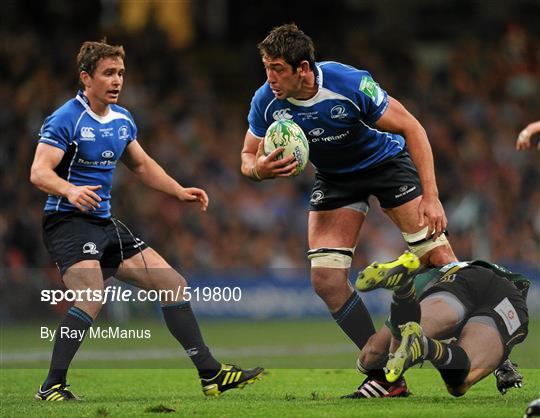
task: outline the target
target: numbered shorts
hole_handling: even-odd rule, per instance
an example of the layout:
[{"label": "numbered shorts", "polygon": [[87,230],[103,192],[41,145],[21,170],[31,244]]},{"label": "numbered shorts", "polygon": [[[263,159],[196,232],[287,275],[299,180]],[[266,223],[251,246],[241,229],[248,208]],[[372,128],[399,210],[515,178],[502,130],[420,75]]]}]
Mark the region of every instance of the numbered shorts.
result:
[{"label": "numbered shorts", "polygon": [[418,173],[408,153],[404,151],[374,167],[354,173],[340,174],[332,174],[316,172],[316,179],[312,189],[310,204],[311,211],[331,210],[350,205],[354,203],[363,202],[367,205],[369,196],[374,195],[379,201],[382,208],[392,208],[400,206],[421,195],[422,189]]},{"label": "numbered shorts", "polygon": [[501,336],[504,346],[506,357],[515,345],[521,342],[526,338],[528,331],[528,311],[525,298],[513,283],[490,270],[479,266],[468,266],[447,277],[421,294],[421,299],[440,291],[450,292],[463,304],[466,310],[466,319],[462,323],[466,323],[469,318],[481,316],[487,316],[493,319]]},{"label": "numbered shorts", "polygon": [[62,276],[71,265],[83,260],[99,260],[105,278],[114,275],[120,263],[130,258],[145,249],[147,245],[141,240],[133,235],[129,229],[118,220],[114,218],[101,218],[80,212],[55,212],[46,214],[43,218],[43,237],[46,248],[57,265]]}]

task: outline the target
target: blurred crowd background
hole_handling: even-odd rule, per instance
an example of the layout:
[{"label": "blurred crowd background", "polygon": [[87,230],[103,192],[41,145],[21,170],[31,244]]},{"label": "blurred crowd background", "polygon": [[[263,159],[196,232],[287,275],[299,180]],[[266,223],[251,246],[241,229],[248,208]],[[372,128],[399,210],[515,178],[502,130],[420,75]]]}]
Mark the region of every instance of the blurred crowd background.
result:
[{"label": "blurred crowd background", "polygon": [[[307,267],[307,210],[313,175],[312,167],[294,179],[254,183],[240,175],[240,154],[247,125],[246,118],[252,94],[265,80],[256,45],[273,26],[294,21],[315,40],[318,60],[336,60],[369,70],[382,87],[403,103],[425,126],[434,152],[440,196],[449,218],[449,238],[459,259],[483,258],[519,267],[538,269],[540,254],[540,152],[516,152],[514,142],[520,130],[540,115],[540,4],[535,0],[497,1],[361,1],[345,0],[301,2],[209,0],[173,2],[108,0],[77,2],[54,0],[7,2],[2,8],[0,31],[0,253],[2,268],[2,288],[18,288],[22,298],[36,278],[14,272],[21,268],[40,273],[44,267],[54,267],[41,240],[41,215],[46,196],[29,183],[29,172],[42,120],[77,92],[76,55],[82,42],[107,37],[108,43],[124,45],[127,54],[125,83],[120,102],[132,112],[138,125],[140,143],[180,184],[206,188],[211,200],[208,213],[201,213],[195,205],[181,204],[138,183],[125,167],[118,166],[113,193],[113,212],[180,270],[245,268],[254,269]],[[400,234],[374,201],[356,250],[355,267],[394,257],[405,248]],[[58,275],[51,268],[47,280],[58,283]]]}]

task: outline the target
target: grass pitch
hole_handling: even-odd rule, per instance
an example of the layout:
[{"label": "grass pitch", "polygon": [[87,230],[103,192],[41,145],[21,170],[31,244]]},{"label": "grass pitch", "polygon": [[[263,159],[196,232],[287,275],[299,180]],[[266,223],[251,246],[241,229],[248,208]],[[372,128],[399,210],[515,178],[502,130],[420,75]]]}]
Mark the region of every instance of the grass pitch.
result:
[{"label": "grass pitch", "polygon": [[529,339],[512,354],[513,360],[518,362],[525,381],[523,389],[513,389],[503,397],[496,391],[494,376],[489,376],[462,398],[454,398],[447,394],[439,375],[434,369],[426,367],[409,371],[406,376],[412,397],[398,399],[344,400],[338,397],[353,391],[364,378],[354,370],[356,351],[331,320],[263,322],[209,322],[201,324],[207,341],[219,359],[249,367],[260,365],[267,368],[262,379],[242,390],[232,390],[215,399],[203,396],[196,374],[176,342],[160,323],[140,323],[135,326],[152,329],[152,338],[148,340],[86,340],[67,378],[75,394],[83,397],[84,402],[52,403],[33,401],[33,395],[46,374],[52,343],[39,339],[37,325],[2,327],[1,344],[2,361],[0,403],[0,417],[150,417],[160,415],[187,417],[381,417],[389,418],[424,417],[521,417],[527,404],[540,396],[539,335],[537,321],[532,321]]},{"label": "grass pitch", "polygon": [[527,404],[538,395],[539,371],[524,370],[526,383],[524,388],[511,391],[504,396],[498,395],[493,377],[489,377],[476,386],[463,398],[452,398],[446,392],[435,370],[413,370],[407,374],[408,384],[413,394],[410,398],[359,400],[339,399],[339,395],[351,392],[362,378],[353,370],[333,369],[274,369],[267,371],[261,380],[241,390],[231,390],[216,398],[205,398],[200,389],[195,372],[186,370],[140,369],[85,369],[72,371],[70,375],[75,393],[84,395],[84,401],[76,403],[52,403],[33,401],[32,396],[37,384],[43,378],[43,370],[3,370],[1,413],[2,417],[150,417],[162,413],[168,416],[197,417],[381,417],[389,418],[422,417],[487,417],[496,418],[521,417]]}]

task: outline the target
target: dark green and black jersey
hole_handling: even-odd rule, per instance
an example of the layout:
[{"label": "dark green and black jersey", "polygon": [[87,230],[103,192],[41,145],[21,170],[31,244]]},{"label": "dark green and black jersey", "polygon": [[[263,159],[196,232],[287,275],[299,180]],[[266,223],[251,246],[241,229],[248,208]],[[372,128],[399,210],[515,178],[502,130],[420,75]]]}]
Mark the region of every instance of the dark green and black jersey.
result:
[{"label": "dark green and black jersey", "polygon": [[[511,282],[515,286],[502,286],[503,290],[497,290],[498,293],[515,293],[526,310],[526,297],[530,282],[523,274],[514,273],[502,266],[482,260],[474,260],[463,262],[456,262],[437,268],[428,268],[415,275],[414,282],[417,298],[421,300],[431,294],[441,291],[449,291],[455,294],[466,306],[472,312],[482,304],[483,295],[488,296],[485,292],[494,293],[500,286],[494,286],[488,290],[485,285],[488,269],[491,275],[503,279],[502,285],[506,281]],[[388,319],[386,324],[395,336],[400,333],[392,327]],[[467,282],[467,286],[462,285],[463,280]],[[461,279],[456,282],[457,277]]]},{"label": "dark green and black jersey", "polygon": [[455,274],[459,274],[459,271],[471,266],[479,266],[493,271],[496,275],[511,281],[522,293],[525,299],[531,282],[523,275],[518,273],[514,273],[502,266],[482,260],[475,260],[463,262],[454,262],[439,268],[430,268],[416,275],[414,279],[414,283],[417,297],[421,299],[422,294],[434,285],[443,282]]}]

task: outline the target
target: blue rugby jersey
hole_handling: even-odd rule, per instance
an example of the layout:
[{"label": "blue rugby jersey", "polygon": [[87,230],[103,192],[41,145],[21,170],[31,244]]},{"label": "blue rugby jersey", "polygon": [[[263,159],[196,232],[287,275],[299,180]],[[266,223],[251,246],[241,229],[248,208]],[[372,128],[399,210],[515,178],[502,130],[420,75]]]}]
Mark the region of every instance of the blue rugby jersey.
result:
[{"label": "blue rugby jersey", "polygon": [[374,124],[382,116],[388,105],[388,95],[373,79],[369,73],[341,63],[327,61],[316,63],[315,74],[319,89],[315,96],[307,100],[290,99],[278,100],[272,92],[268,81],[256,91],[252,100],[248,117],[249,131],[258,138],[263,138],[270,123],[282,118],[292,119],[304,130],[310,146],[310,160],[321,173],[352,173],[371,167],[397,154],[405,148],[405,141],[402,136],[378,130]]},{"label": "blue rugby jersey", "polygon": [[[77,186],[90,185],[99,185],[103,186],[95,192],[101,197],[100,207],[90,213],[103,219],[111,216],[110,203],[113,175],[116,165],[127,145],[137,137],[137,129],[131,114],[121,106],[111,104],[109,112],[106,116],[100,116],[94,113],[90,108],[88,100],[80,90],[76,97],[68,101],[45,120],[39,134],[39,142],[47,144],[62,149],[65,153],[55,171],[60,177]],[[80,211],[65,198],[60,196],[49,195],[44,208],[44,212],[59,211]]]}]

